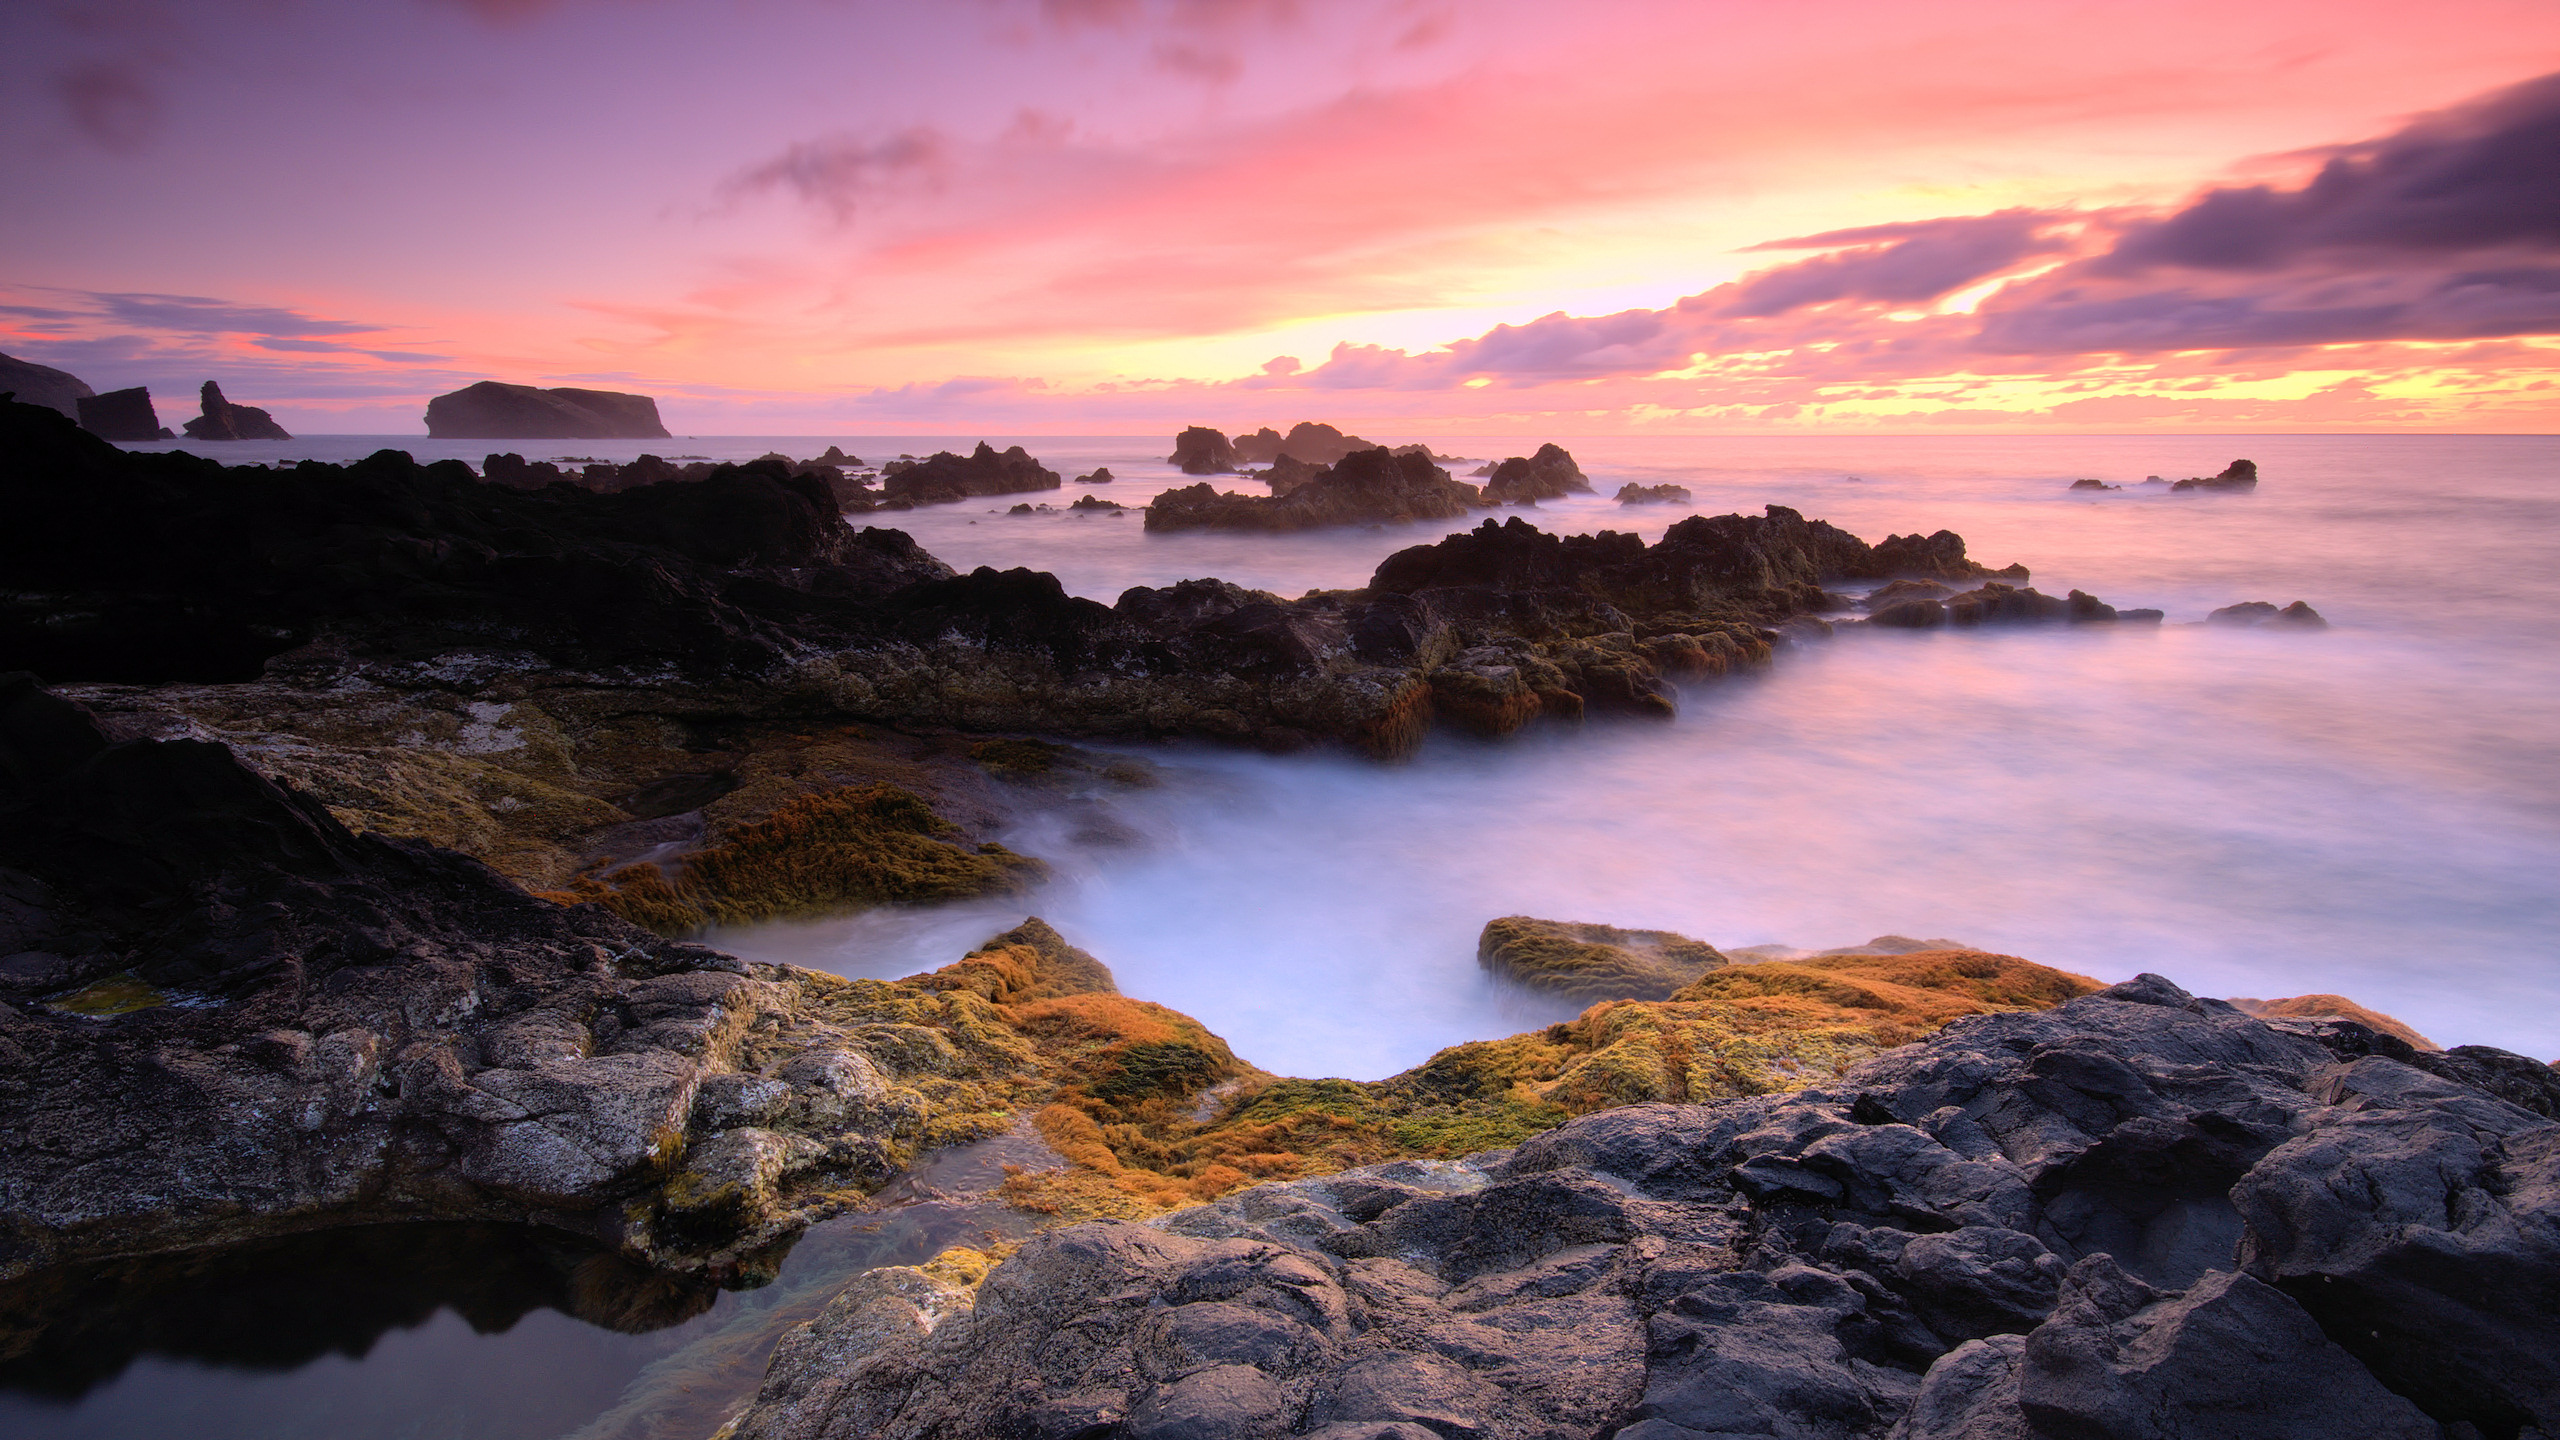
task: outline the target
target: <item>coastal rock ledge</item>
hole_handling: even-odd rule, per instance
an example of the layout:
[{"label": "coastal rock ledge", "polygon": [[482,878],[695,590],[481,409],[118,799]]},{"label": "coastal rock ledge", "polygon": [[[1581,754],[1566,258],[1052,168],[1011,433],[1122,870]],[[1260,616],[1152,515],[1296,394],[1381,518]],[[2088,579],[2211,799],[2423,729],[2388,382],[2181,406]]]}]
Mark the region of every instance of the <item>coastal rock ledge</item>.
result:
[{"label": "coastal rock ledge", "polygon": [[2560,1092],[2550,1067],[2475,1046],[2432,1055],[2348,1022],[2262,1021],[2150,974],[2047,1011],[1969,1017],[1804,1092],[1697,1105],[1645,1104],[1587,1115],[1510,1150],[1263,1186],[1146,1223],[1083,1223],[1033,1239],[972,1290],[909,1267],[871,1271],[783,1344],[735,1440],[985,1436],[1373,1440],[1708,1440],[1993,1440],[2547,1436],[2560,1432]]}]

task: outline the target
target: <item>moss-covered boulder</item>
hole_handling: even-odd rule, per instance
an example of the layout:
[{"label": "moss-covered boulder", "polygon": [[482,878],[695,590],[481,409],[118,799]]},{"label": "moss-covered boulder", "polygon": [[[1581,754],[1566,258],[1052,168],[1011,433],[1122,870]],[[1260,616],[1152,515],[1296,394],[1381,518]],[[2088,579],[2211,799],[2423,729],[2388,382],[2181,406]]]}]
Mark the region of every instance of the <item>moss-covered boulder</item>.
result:
[{"label": "moss-covered boulder", "polygon": [[1600,924],[1554,921],[1514,915],[1489,921],[1479,936],[1478,961],[1488,972],[1527,987],[1587,1001],[1618,999],[1660,1000],[1730,961],[1711,945],[1668,931],[1626,929]]}]

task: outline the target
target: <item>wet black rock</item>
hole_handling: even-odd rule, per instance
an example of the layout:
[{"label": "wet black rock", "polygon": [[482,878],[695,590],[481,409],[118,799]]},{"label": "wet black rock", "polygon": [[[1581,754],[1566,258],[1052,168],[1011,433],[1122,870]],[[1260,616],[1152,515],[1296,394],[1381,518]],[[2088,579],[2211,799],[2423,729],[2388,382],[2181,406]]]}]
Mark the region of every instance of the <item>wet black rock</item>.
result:
[{"label": "wet black rock", "polygon": [[2119,611],[2095,597],[2075,589],[2065,598],[2051,597],[2031,588],[1992,581],[1970,591],[1928,597],[1907,591],[1890,597],[1883,592],[1869,598],[1869,623],[1890,628],[1919,629],[2048,623],[2099,623],[2126,620],[2157,623],[2162,613],[2155,610]]},{"label": "wet black rock", "polygon": [[1107,511],[1112,512],[1121,512],[1130,508],[1117,502],[1105,500],[1087,493],[1067,507],[1070,511],[1089,512]]},{"label": "wet black rock", "polygon": [[292,438],[264,409],[234,404],[226,400],[218,384],[208,379],[200,391],[201,415],[185,423],[184,430],[187,438],[197,440],[288,440]]},{"label": "wet black rock", "polygon": [[1531,503],[1577,493],[1589,493],[1593,488],[1568,451],[1547,442],[1531,457],[1510,457],[1493,467],[1483,493],[1487,501],[1508,504]]},{"label": "wet black rock", "polygon": [[2109,484],[2093,478],[2075,479],[2068,488],[2074,491],[2107,491],[2118,490],[2124,487]]},{"label": "wet black rock", "polygon": [[78,424],[92,434],[109,441],[140,442],[174,438],[173,433],[159,424],[147,387],[133,387],[100,395],[78,397],[75,402]]},{"label": "wet black rock", "polygon": [[1331,472],[1329,466],[1306,462],[1289,455],[1282,455],[1271,462],[1270,466],[1253,476],[1266,482],[1273,496],[1286,495]]},{"label": "wet black rock", "polygon": [[1165,492],[1147,507],[1145,524],[1149,530],[1216,529],[1287,531],[1327,526],[1454,518],[1485,504],[1477,488],[1451,479],[1445,471],[1420,455],[1398,455],[1382,447],[1352,452],[1320,474],[1283,493],[1265,498],[1215,490],[1206,483]]},{"label": "wet black rock", "polygon": [[1685,487],[1674,484],[1642,485],[1630,482],[1621,486],[1614,498],[1622,505],[1660,503],[1690,504],[1693,500],[1692,493]]},{"label": "wet black rock", "polygon": [[2256,1437],[2530,1435],[2560,1426],[2560,1123],[2405,1063],[2262,1022],[2147,975],[2049,1011],[1970,1017],[1808,1091],[1700,1106],[1645,1104],[1585,1116],[1503,1153],[1391,1165],[1253,1189],[1145,1224],[1081,1224],[1032,1239],[973,1293],[914,1270],[874,1271],[780,1347],[739,1440],[1022,1434],[1177,1434],[1665,1440],[1752,1436],[1805,1440],[2250,1440]]},{"label": "wet black rock", "polygon": [[1208,427],[1193,426],[1186,429],[1177,437],[1174,452],[1168,460],[1186,474],[1199,475],[1234,472],[1237,468],[1235,450],[1224,433]]},{"label": "wet black rock", "polygon": [[1040,465],[1018,445],[999,453],[982,440],[968,457],[945,451],[919,461],[892,461],[882,472],[882,503],[893,505],[948,503],[974,497],[1058,489],[1062,483],[1060,475]]},{"label": "wet black rock", "polygon": [[1077,477],[1077,484],[1092,484],[1113,483],[1115,477],[1107,467],[1098,467],[1089,474]]},{"label": "wet black rock", "polygon": [[17,402],[44,406],[76,420],[78,416],[78,401],[96,395],[89,385],[67,372],[0,354],[0,394],[14,393]]},{"label": "wet black rock", "polygon": [[2211,477],[2191,477],[2174,482],[2170,487],[2173,492],[2190,491],[2253,491],[2258,481],[2258,472],[2254,462],[2246,459],[2233,460],[2221,473]]}]

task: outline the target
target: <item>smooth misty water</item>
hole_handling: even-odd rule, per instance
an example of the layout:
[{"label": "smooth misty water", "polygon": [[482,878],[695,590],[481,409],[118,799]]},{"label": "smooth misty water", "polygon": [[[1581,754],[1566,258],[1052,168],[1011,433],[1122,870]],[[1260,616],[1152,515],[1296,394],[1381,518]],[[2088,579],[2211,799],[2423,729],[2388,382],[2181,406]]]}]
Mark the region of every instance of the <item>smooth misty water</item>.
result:
[{"label": "smooth misty water", "polygon": [[[2450,1043],[2485,1042],[2550,1059],[2560,1043],[2560,439],[2542,437],[1564,439],[1602,491],[1527,514],[1548,529],[1637,528],[1650,538],[1681,515],[1786,504],[1864,535],[1950,528],[1988,563],[2027,562],[2039,587],[2166,609],[2167,627],[1920,634],[1853,633],[1784,654],[1765,676],[1688,687],[1676,722],[1536,729],[1497,745],[1439,737],[1405,765],[1147,746],[1168,783],[1114,800],[1130,839],[1109,845],[1047,818],[1006,839],[1056,865],[1056,879],[1031,898],[727,932],[718,942],[739,953],[885,977],[939,965],[1030,910],[1111,963],[1126,991],[1198,1015],[1256,1063],[1283,1073],[1381,1077],[1452,1043],[1560,1019],[1563,1009],[1494,988],[1475,967],[1474,938],[1485,919],[1512,912],[1676,929],[1723,944],[1844,945],[1884,932],[1955,938],[2114,980],[2150,968],[2207,994],[2345,993]],[[1047,568],[1084,596],[1209,574],[1284,593],[1361,584],[1381,557],[1459,524],[1282,536],[1145,535],[1138,518],[1002,514],[1015,499],[1064,505],[1066,491],[882,516],[955,565]],[[474,1337],[450,1315],[375,1343],[369,1354],[256,1375],[149,1357],[68,1410],[0,1393],[0,1426],[36,1434],[137,1435],[250,1412],[278,1416],[346,1389],[392,1394],[457,1366],[528,1388],[527,1405],[603,1390],[522,1356],[572,1353],[549,1329]],[[1173,482],[1161,437],[992,437],[1073,476],[1104,463],[1123,478],[1094,492],[1133,506]],[[839,436],[510,444],[529,455],[814,455]],[[2254,495],[2069,494],[2067,480],[2212,473],[2237,454],[2256,458],[2266,479]],[[220,449],[222,459],[352,458],[384,445],[477,460],[492,444],[325,436]],[[2309,600],[2335,628],[2306,636],[2192,626],[2213,607],[2252,600]],[[376,1408],[264,1434],[426,1435]],[[1696,505],[1622,510],[1605,498],[1624,480],[1688,484]],[[873,437],[843,443],[873,462],[977,438]],[[1536,442],[1383,435],[1490,459]],[[544,1312],[559,1335],[600,1334]]]}]

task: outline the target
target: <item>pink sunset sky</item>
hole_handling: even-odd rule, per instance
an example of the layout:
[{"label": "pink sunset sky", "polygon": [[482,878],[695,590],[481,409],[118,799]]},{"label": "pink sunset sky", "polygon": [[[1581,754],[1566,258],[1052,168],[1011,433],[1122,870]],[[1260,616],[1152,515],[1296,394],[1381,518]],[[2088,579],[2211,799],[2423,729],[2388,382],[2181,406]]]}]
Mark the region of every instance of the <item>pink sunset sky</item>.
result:
[{"label": "pink sunset sky", "polygon": [[425,398],[483,378],[648,392],[678,433],[1122,432],[1322,419],[1385,434],[2010,430],[2560,430],[2560,13],[2551,0],[2217,0],[2213,3],[1368,0],[737,0],[27,1],[0,56],[7,203],[0,206],[0,351],[69,370],[100,390],[145,383],[180,410],[206,377],[300,432],[420,432]]}]

